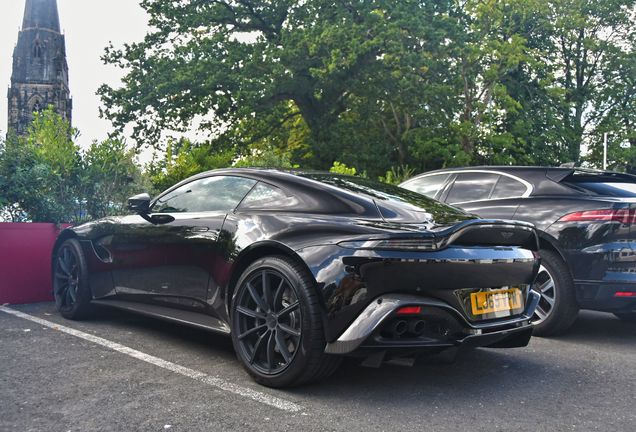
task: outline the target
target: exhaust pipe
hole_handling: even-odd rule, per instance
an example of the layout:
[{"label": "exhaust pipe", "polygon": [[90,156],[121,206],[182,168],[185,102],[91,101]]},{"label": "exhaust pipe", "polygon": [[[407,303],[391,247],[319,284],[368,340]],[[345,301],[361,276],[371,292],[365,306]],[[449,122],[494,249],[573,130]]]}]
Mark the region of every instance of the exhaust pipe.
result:
[{"label": "exhaust pipe", "polygon": [[406,332],[408,328],[408,323],[404,320],[394,320],[386,327],[386,331],[390,333],[395,337],[398,337]]},{"label": "exhaust pipe", "polygon": [[412,319],[410,320],[409,320],[407,329],[408,333],[418,336],[422,334],[424,332],[425,326],[425,322],[422,320],[416,319]]}]

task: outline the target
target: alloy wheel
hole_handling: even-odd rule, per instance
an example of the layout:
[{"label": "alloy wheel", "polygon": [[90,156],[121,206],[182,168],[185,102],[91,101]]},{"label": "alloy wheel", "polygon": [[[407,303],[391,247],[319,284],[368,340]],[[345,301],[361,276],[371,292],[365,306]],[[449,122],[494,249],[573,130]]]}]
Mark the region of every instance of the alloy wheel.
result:
[{"label": "alloy wheel", "polygon": [[69,309],[74,305],[77,300],[80,273],[79,260],[74,250],[69,245],[64,245],[59,251],[56,257],[54,277],[54,294],[58,307],[62,309]]},{"label": "alloy wheel", "polygon": [[553,311],[555,305],[557,293],[556,292],[556,285],[552,276],[545,266],[541,265],[537,277],[535,284],[533,284],[532,289],[539,293],[541,297],[538,305],[531,321],[535,324],[541,323],[547,319]]},{"label": "alloy wheel", "polygon": [[281,373],[291,364],[298,350],[302,334],[301,310],[298,295],[294,287],[287,278],[277,271],[270,269],[261,269],[249,276],[240,288],[234,313],[238,344],[252,367],[266,375],[273,375]]}]

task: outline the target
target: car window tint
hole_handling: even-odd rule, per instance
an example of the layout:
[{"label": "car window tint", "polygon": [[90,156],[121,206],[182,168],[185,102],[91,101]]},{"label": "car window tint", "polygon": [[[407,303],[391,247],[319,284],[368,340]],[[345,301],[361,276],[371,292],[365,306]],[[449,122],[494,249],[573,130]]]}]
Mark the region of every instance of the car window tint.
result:
[{"label": "car window tint", "polygon": [[411,191],[401,187],[364,178],[352,176],[327,173],[307,173],[300,176],[318,181],[338,188],[360,194],[366,195],[376,200],[394,202],[403,204],[412,209],[418,211],[443,212],[447,215],[465,215],[462,211],[442,203],[433,199]]},{"label": "car window tint", "polygon": [[248,195],[243,201],[242,204],[250,204],[250,207],[254,207],[255,205],[269,203],[275,201],[281,200],[286,198],[285,194],[278,188],[274,186],[262,183],[260,183],[254,187]]},{"label": "car window tint", "polygon": [[491,199],[496,199],[513,198],[520,197],[526,192],[527,188],[524,184],[510,177],[502,175],[496,185],[491,197]]},{"label": "car window tint", "polygon": [[571,184],[588,192],[594,195],[617,197],[636,197],[636,183],[620,182],[575,182],[563,184]]},{"label": "car window tint", "polygon": [[157,200],[152,210],[153,213],[192,212],[221,211],[229,211],[235,208],[258,181],[241,177],[221,176],[211,176],[188,183],[174,190]]},{"label": "car window tint", "polygon": [[474,173],[463,173],[458,175],[450,191],[446,202],[451,204],[453,203],[473,201],[488,199],[499,176],[496,174]]},{"label": "car window tint", "polygon": [[451,174],[440,174],[438,175],[432,175],[415,179],[403,185],[404,188],[424,195],[429,197],[434,198],[436,194],[450,175]]}]

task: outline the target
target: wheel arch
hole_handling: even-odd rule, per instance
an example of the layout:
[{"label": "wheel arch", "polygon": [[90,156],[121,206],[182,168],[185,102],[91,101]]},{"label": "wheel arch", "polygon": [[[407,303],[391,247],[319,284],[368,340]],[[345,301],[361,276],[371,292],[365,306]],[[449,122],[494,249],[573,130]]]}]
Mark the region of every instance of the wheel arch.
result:
[{"label": "wheel arch", "polygon": [[267,241],[254,244],[242,251],[236,259],[233,267],[226,291],[226,309],[229,318],[230,316],[230,306],[236,287],[237,282],[247,267],[257,260],[264,257],[273,255],[284,256],[289,258],[302,267],[310,277],[315,290],[317,283],[313,274],[307,265],[297,253],[287,246],[279,242]]},{"label": "wheel arch", "polygon": [[539,245],[540,249],[546,249],[551,251],[557,254],[562,259],[566,266],[571,277],[573,278],[572,271],[564,255],[559,248],[554,245],[554,242],[540,234],[539,239]]},{"label": "wheel arch", "polygon": [[63,243],[69,239],[74,238],[79,240],[79,236],[71,230],[67,229],[63,231],[58,237],[55,242],[52,250],[51,263],[53,263],[57,252]]}]

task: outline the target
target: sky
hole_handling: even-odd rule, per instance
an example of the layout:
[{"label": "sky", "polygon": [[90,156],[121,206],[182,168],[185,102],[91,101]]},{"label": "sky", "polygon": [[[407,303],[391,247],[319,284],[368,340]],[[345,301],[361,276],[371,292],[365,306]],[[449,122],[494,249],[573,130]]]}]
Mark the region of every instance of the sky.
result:
[{"label": "sky", "polygon": [[[104,65],[100,58],[111,41],[115,47],[122,47],[124,43],[140,42],[148,31],[147,22],[149,17],[140,6],[138,0],[57,0],[61,27],[66,39],[66,50],[69,69],[69,85],[73,102],[72,123],[81,133],[77,143],[83,148],[89,147],[93,140],[103,141],[113,129],[110,122],[99,118],[100,97],[95,94],[101,84],[106,83],[117,88],[124,71],[112,65]],[[13,52],[24,15],[25,0],[0,0],[0,83],[8,90],[11,80]],[[8,111],[7,92],[3,90],[0,94],[0,135],[5,136],[7,129],[7,117]]]}]

